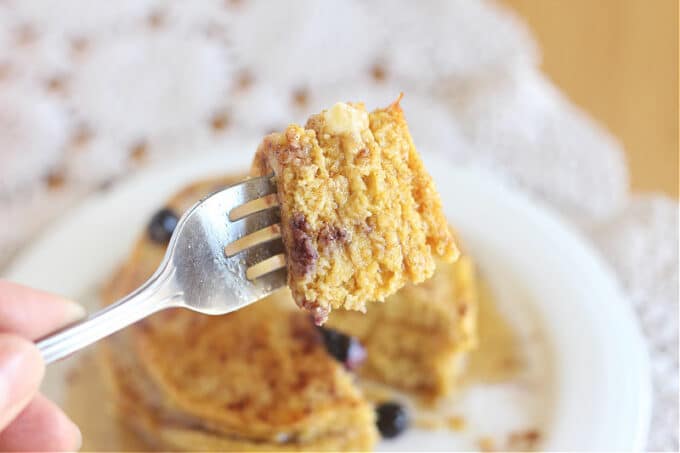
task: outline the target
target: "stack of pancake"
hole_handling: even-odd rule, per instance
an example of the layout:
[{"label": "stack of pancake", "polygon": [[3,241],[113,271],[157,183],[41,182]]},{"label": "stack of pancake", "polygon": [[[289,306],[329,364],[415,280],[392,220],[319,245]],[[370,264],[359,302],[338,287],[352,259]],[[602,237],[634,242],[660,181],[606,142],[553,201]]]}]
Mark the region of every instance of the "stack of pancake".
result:
[{"label": "stack of pancake", "polygon": [[[115,393],[116,407],[122,421],[151,445],[158,448],[194,450],[369,450],[376,440],[373,408],[362,397],[351,376],[326,350],[321,336],[308,315],[297,308],[283,293],[226,316],[208,316],[181,309],[174,309],[159,313],[118,334],[102,345],[103,366]],[[162,260],[165,248],[145,236],[140,239],[131,255],[103,291],[104,302],[110,303],[133,290],[153,273]],[[181,213],[202,196],[229,182],[225,180],[207,181],[189,187],[170,200],[169,207]]]},{"label": "stack of pancake", "polygon": [[[326,350],[322,336],[309,314],[298,309],[286,289],[240,311],[221,316],[208,316],[181,309],[174,309],[156,314],[114,336],[102,344],[100,358],[114,396],[115,408],[121,422],[152,447],[171,450],[255,450],[264,451],[293,450],[371,450],[378,438],[373,405],[363,396],[354,376]],[[360,337],[368,352],[365,368],[358,374],[419,393],[435,396],[447,393],[460,358],[474,345],[475,317],[474,283],[469,261],[464,258],[457,263],[443,267],[423,286],[405,288],[384,304],[373,304],[367,314],[334,312],[328,322],[333,328]],[[139,239],[130,256],[105,287],[101,295],[107,305],[136,289],[153,273],[162,259],[166,247],[144,235]],[[224,178],[195,183],[168,200],[167,207],[180,214],[203,196],[241,178]]]}]

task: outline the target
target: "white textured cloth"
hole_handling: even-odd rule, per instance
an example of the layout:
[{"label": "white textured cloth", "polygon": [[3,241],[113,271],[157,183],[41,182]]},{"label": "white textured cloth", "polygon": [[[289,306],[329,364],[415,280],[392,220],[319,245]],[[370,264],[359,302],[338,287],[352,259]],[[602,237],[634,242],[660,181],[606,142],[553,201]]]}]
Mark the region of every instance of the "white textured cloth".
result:
[{"label": "white textured cloth", "polygon": [[365,100],[369,107],[383,106],[405,91],[403,105],[421,151],[443,154],[458,162],[474,160],[493,169],[501,179],[552,205],[589,236],[617,272],[637,311],[650,346],[655,383],[654,420],[648,447],[653,450],[678,450],[678,203],[660,195],[630,196],[626,165],[618,142],[567,101],[537,69],[538,50],[521,21],[494,3],[457,0],[398,1],[232,0],[175,1],[129,0],[110,2],[86,0],[1,0],[0,7],[0,265],[5,264],[21,245],[68,207],[99,186],[159,160],[212,147],[235,135],[259,136],[339,100]]}]

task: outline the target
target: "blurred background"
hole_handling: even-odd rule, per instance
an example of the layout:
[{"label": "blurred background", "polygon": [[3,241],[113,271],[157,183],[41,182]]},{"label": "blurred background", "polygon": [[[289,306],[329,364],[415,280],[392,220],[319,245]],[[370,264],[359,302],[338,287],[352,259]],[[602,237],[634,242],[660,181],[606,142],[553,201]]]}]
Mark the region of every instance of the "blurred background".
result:
[{"label": "blurred background", "polygon": [[636,309],[651,350],[654,373],[655,406],[649,450],[678,449],[678,5],[676,0],[512,0],[342,1],[206,0],[198,1],[124,0],[113,2],[82,0],[0,0],[0,270],[29,241],[86,196],[112,187],[142,169],[217,148],[229,153],[252,153],[254,149],[235,149],[230,144],[249,139],[254,145],[261,136],[340,100],[364,100],[370,109],[388,104],[404,91],[403,105],[416,144],[422,153],[438,153],[459,164],[483,166],[503,182],[522,191],[556,211],[583,234],[613,267]]},{"label": "blurred background", "polygon": [[677,198],[678,194],[678,2],[671,0],[648,2],[637,0],[544,0],[504,0],[504,4],[514,10],[526,21],[542,49],[542,69],[571,99],[604,125],[622,141],[630,169],[632,189],[639,191],[662,191]]}]

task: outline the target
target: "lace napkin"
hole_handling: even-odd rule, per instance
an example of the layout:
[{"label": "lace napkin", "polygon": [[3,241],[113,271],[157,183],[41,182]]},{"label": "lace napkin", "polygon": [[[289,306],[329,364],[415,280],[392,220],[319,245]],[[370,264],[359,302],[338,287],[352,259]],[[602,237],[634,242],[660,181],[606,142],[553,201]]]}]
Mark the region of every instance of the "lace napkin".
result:
[{"label": "lace napkin", "polygon": [[654,417],[648,448],[652,450],[678,450],[678,202],[661,195],[630,196],[628,171],[619,143],[568,101],[538,70],[539,53],[526,28],[516,17],[495,3],[459,0],[399,1],[330,1],[204,0],[199,2],[136,0],[106,2],[85,0],[0,1],[0,215],[0,265],[5,264],[21,245],[88,193],[142,168],[167,158],[214,147],[237,135],[259,136],[339,100],[365,100],[369,108],[386,104],[405,91],[403,105],[420,149],[440,153],[457,162],[473,161],[491,169],[504,181],[553,206],[588,236],[616,271],[638,313],[650,347],[654,377]]}]

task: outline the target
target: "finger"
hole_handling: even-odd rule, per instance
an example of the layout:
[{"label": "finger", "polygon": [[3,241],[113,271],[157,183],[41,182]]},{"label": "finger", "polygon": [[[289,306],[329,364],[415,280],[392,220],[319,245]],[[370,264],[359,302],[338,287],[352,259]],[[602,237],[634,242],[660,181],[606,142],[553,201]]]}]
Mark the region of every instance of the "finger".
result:
[{"label": "finger", "polygon": [[6,334],[0,334],[0,430],[7,426],[11,420],[19,414],[37,392],[44,373],[44,363],[38,350],[31,342],[17,336]]},{"label": "finger", "polygon": [[42,395],[37,395],[9,426],[0,433],[0,450],[5,451],[75,451],[79,449],[81,444],[81,434],[79,429],[57,406]]},{"label": "finger", "polygon": [[16,284],[0,279],[0,332],[12,333],[32,339],[38,338],[51,332],[84,316],[85,312],[82,306],[55,295]]}]

